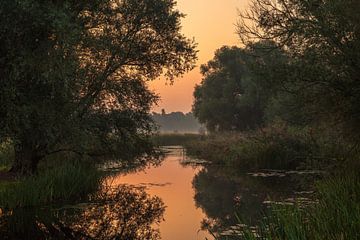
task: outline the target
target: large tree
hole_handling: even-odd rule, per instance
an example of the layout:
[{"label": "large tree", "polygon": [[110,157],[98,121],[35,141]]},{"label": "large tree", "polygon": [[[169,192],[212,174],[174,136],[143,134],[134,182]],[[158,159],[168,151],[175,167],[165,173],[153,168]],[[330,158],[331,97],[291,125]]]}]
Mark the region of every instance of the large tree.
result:
[{"label": "large tree", "polygon": [[0,140],[11,140],[15,147],[15,158],[12,171],[26,173],[35,171],[40,160],[51,154],[66,151],[82,154],[100,154],[105,152],[116,154],[122,158],[131,157],[132,153],[148,149],[147,138],[153,127],[148,112],[157,98],[146,86],[146,81],[154,79],[163,74],[171,79],[193,68],[196,57],[195,44],[181,34],[180,20],[184,15],[174,9],[175,0],[66,0],[62,1],[26,0],[3,0],[0,4]]},{"label": "large tree", "polygon": [[277,89],[281,84],[280,78],[284,73],[281,67],[286,61],[286,55],[281,51],[270,51],[274,46],[272,42],[268,41],[263,41],[248,45],[246,48],[230,47],[223,47],[216,52],[214,59],[201,66],[202,73],[204,77],[200,85],[196,86],[194,93],[195,100],[193,107],[194,114],[201,122],[205,124],[210,131],[219,130],[245,130],[257,127],[265,122],[264,116],[270,97],[276,96]]},{"label": "large tree", "polygon": [[346,1],[336,0],[253,0],[249,10],[241,13],[241,17],[238,28],[239,34],[245,44],[261,39],[275,41],[278,47],[285,49],[291,57],[287,66],[288,75],[284,77],[291,92],[295,95],[297,99],[305,103],[308,112],[312,115],[314,119],[321,120],[343,127],[342,130],[347,130],[346,135],[360,137],[358,133],[360,92],[360,2],[352,0]]},{"label": "large tree", "polygon": [[239,99],[244,92],[242,83],[245,73],[245,67],[242,60],[243,51],[236,47],[227,47],[225,46],[216,51],[214,59],[201,66],[201,71],[203,78],[201,84],[195,87],[194,96],[195,100],[193,106],[194,113],[201,123],[204,123],[210,131],[219,130],[228,130],[246,127],[248,121],[241,121],[240,117],[251,117],[249,116],[239,116],[240,111],[244,109],[238,106]]}]

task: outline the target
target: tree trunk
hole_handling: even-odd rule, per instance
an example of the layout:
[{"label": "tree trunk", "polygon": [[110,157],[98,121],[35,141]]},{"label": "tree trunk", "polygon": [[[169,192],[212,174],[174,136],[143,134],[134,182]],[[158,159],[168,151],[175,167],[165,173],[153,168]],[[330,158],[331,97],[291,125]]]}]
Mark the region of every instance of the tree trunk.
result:
[{"label": "tree trunk", "polygon": [[15,157],[13,165],[10,170],[10,172],[20,175],[31,175],[35,173],[37,168],[38,163],[40,159],[39,155],[38,155],[36,150],[30,145],[26,144],[18,144],[15,148]]}]

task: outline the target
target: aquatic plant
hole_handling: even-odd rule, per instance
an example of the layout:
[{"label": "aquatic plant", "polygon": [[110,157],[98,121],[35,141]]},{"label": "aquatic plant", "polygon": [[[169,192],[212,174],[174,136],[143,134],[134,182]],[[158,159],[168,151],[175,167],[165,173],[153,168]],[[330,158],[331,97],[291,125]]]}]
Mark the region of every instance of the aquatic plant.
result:
[{"label": "aquatic plant", "polygon": [[[347,174],[330,178],[320,181],[317,185],[317,195],[318,201],[310,206],[303,206],[299,203],[292,206],[286,205],[274,205],[259,226],[255,228],[246,227],[239,236],[231,239],[237,239],[252,240],[256,239],[277,240],[306,240],[310,239],[321,240],[326,239],[330,240],[353,239],[360,239],[360,173],[349,173]],[[217,239],[224,239],[218,236]]]}]

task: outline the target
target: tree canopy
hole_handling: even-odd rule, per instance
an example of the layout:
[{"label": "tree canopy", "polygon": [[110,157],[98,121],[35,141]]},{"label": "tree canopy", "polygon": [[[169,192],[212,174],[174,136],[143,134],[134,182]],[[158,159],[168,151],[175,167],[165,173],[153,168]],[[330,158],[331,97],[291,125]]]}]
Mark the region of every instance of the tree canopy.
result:
[{"label": "tree canopy", "polygon": [[195,43],[181,34],[180,20],[185,15],[174,9],[175,0],[111,0],[81,1],[3,0],[0,5],[0,140],[11,140],[15,146],[15,162],[12,170],[18,172],[35,171],[38,161],[50,154],[66,151],[82,154],[113,154],[124,159],[136,153],[150,149],[147,139],[153,127],[149,112],[151,105],[157,100],[157,96],[148,89],[145,82],[156,78],[163,74],[171,80],[193,68],[196,57]]},{"label": "tree canopy", "polygon": [[244,130],[251,129],[263,124],[265,117],[265,110],[271,97],[275,95],[280,84],[280,76],[284,73],[281,67],[286,61],[286,55],[281,51],[268,51],[269,47],[273,47],[273,43],[269,41],[264,41],[249,45],[245,48],[231,47],[225,46],[216,51],[214,59],[201,66],[201,70],[204,77],[200,85],[196,86],[194,93],[195,100],[193,106],[194,114],[201,122],[206,124],[207,128],[212,131],[217,130]]},{"label": "tree canopy", "polygon": [[313,116],[317,121],[330,122],[334,125],[341,126],[347,135],[356,135],[354,130],[358,128],[359,116],[358,112],[360,95],[359,87],[360,81],[360,43],[359,38],[360,30],[359,26],[360,20],[360,1],[322,0],[284,0],[280,1],[270,0],[253,0],[249,10],[240,14],[241,19],[238,25],[238,33],[244,44],[248,44],[255,41],[272,39],[278,47],[286,50],[291,58],[287,65],[288,74],[283,77],[284,81],[288,86],[290,91],[298,100],[305,103],[307,112]]},{"label": "tree canopy", "polygon": [[331,124],[338,127],[345,135],[358,138],[357,130],[359,119],[358,113],[360,94],[360,74],[359,9],[359,1],[327,0],[326,1],[310,0],[303,1],[297,0],[252,0],[249,11],[241,12],[237,29],[244,48],[224,47],[216,52],[214,59],[202,67],[203,81],[195,90],[194,112],[201,122],[206,123],[210,129],[229,130],[243,130],[261,125],[266,121],[272,121],[276,118],[280,118],[290,123],[299,125],[316,124]]}]

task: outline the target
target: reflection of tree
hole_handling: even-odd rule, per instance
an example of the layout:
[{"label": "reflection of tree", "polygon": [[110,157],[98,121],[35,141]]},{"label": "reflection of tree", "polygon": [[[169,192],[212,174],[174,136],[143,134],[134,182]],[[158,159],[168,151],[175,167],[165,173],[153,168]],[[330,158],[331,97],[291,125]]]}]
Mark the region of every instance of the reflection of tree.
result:
[{"label": "reflection of tree", "polygon": [[158,230],[153,228],[153,224],[161,222],[165,207],[163,203],[158,197],[150,197],[143,189],[135,188],[128,186],[121,186],[115,190],[101,194],[92,198],[89,204],[78,205],[49,211],[49,209],[25,209],[15,210],[5,214],[0,219],[0,233],[3,239],[120,239],[132,239],[136,240],[151,239],[160,239],[160,235]]},{"label": "reflection of tree", "polygon": [[226,169],[214,166],[209,166],[198,173],[193,180],[193,186],[195,190],[195,199],[197,206],[201,208],[206,214],[207,218],[202,221],[202,228],[217,234],[234,225],[239,223],[235,215],[236,213],[244,223],[255,224],[260,220],[266,208],[263,203],[266,200],[278,200],[289,197],[293,192],[296,187],[297,183],[289,178],[257,178],[246,175],[233,176],[230,173],[232,169]]}]

